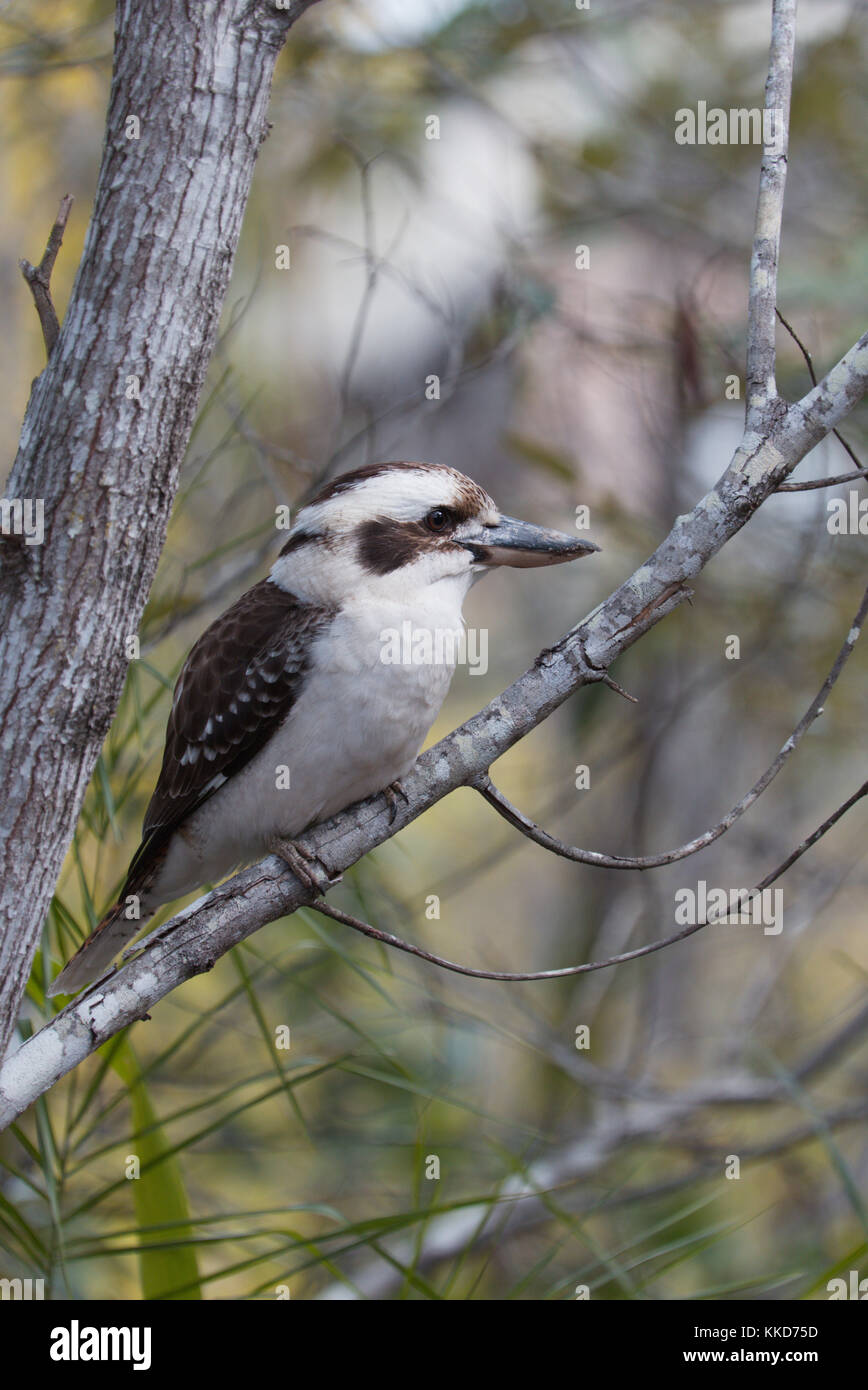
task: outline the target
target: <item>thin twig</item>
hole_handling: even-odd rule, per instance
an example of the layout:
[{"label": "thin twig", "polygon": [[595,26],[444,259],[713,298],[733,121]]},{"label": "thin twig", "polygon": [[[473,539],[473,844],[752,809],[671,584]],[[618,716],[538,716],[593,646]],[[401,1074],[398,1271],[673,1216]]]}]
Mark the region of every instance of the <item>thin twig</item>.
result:
[{"label": "thin twig", "polygon": [[792,852],[781,864],[758,885],[758,891],[765,889],[779,878],[842,818],[844,814],[868,794],[868,781],[865,781],[858,790]]},{"label": "thin twig", "polygon": [[[330,905],[320,898],[312,901],[309,905],[323,914],[381,943],[406,952],[446,970],[475,978],[512,982],[540,981],[581,975],[626,963],[657,952],[685,939],[708,926],[725,922],[729,911],[707,915],[704,919],[654,942],[603,960],[539,972],[496,972],[473,968],[440,957]],[[754,896],[768,888],[831,829],[854,805],[868,794],[868,780],[861,787],[798,846],[789,856],[754,887],[743,894],[740,901],[752,901]]]},{"label": "thin twig", "polygon": [[787,482],[780,484],[776,490],[778,492],[801,492],[819,489],[856,481],[868,481],[868,471],[861,469],[860,470],[816,480],[811,480],[803,482]]},{"label": "thin twig", "polygon": [[811,354],[792,326],[786,319],[777,307],[776,314],[777,318],[799,348],[801,352],[811,379],[812,386],[816,386],[817,380]]},{"label": "thin twig", "polygon": [[638,698],[632,695],[627,691],[607,673],[602,678],[602,683],[620,695],[629,702],[635,704],[639,703]]},{"label": "thin twig", "polygon": [[594,867],[624,870],[644,870],[662,867],[686,858],[705,848],[723,835],[761,796],[793,753],[806,732],[822,713],[827,699],[856,644],[868,613],[868,589],[866,589],[858,610],[826,679],[809,707],[770,765],[749,791],[720,822],[705,832],[675,849],[655,855],[637,857],[613,856],[567,844],[557,839],[518,810],[491,781],[487,772],[468,783],[512,826],[537,844],[562,858]]},{"label": "thin twig", "polygon": [[68,194],[61,199],[59,211],[50,233],[44,254],[38,266],[34,266],[24,258],[19,263],[22,273],[30,288],[42,329],[47,358],[50,357],[60,331],[60,324],[51,298],[50,281],[54,265],[63,240],[63,236],[74,199]]},{"label": "thin twig", "polygon": [[[839,441],[859,471],[825,479],[799,483],[782,483],[777,491],[803,491],[866,478],[868,472],[853,449],[836,428],[831,432]],[[813,387],[818,384],[811,354],[792,326],[776,307],[777,318],[799,348],[805,362]]]}]

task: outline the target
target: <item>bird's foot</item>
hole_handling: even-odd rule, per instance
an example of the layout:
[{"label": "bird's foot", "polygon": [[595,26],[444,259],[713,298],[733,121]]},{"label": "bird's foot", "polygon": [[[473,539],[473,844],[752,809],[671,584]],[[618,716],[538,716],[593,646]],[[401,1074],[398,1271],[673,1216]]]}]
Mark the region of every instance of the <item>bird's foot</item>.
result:
[{"label": "bird's foot", "polygon": [[268,848],[285,862],[309,893],[317,897],[321,896],[342,880],[342,874],[332,875],[316,854],[293,841],[279,836],[273,836],[268,843]]},{"label": "bird's foot", "polygon": [[400,781],[396,780],[383,789],[382,793],[390,809],[390,824],[394,822],[397,814],[398,804],[398,797],[402,798],[405,804],[409,806],[409,798]]}]

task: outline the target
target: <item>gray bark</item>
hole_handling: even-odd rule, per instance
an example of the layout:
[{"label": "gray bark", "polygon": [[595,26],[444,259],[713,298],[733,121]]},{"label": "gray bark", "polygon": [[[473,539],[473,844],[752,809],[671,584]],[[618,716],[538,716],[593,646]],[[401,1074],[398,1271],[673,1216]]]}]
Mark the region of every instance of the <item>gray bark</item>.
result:
[{"label": "gray bark", "polygon": [[[274,65],[290,25],[314,0],[295,0],[285,9],[268,0],[118,0],[113,74],[103,155],[93,213],[65,322],[46,368],[34,384],[6,496],[44,503],[45,543],[29,546],[15,535],[0,542],[0,1028],[0,1058],[8,1043],[42,926],[94,765],[115,711],[127,668],[126,639],[136,633],[162,548],[181,464],[214,343],[258,150],[268,130],[266,114]],[[128,399],[128,378],[139,378],[139,399]]]},{"label": "gray bark", "polygon": [[775,368],[777,277],[781,235],[781,219],[787,174],[790,104],[795,45],[796,0],[774,0],[768,75],[765,90],[765,111],[776,113],[778,138],[774,145],[763,150],[751,267],[749,306],[750,331],[748,339],[746,373],[747,420],[749,426],[759,427],[769,405],[777,396]]}]

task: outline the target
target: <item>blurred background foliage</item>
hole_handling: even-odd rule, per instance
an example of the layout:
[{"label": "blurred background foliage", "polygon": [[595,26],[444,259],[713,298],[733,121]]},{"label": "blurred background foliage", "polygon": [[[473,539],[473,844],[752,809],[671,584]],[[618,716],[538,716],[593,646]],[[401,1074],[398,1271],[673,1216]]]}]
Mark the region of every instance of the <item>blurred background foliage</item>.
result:
[{"label": "blurred background foliage", "polygon": [[[756,147],[676,145],[674,111],[683,106],[762,106],[770,4],[619,0],[580,11],[567,0],[323,0],[294,28],[282,60],[222,329],[141,642],[62,877],[26,1005],[25,1032],[49,1015],[43,985],[118,891],[159,766],[172,682],[193,639],[266,568],[279,546],[274,506],[300,500],[324,474],[378,458],[428,458],[458,466],[490,489],[508,511],[569,530],[582,503],[603,553],[579,568],[494,576],[472,593],[465,616],[491,634],[488,674],[459,671],[432,740],[475,711],[634,569],[726,465],[740,432],[743,402],[726,399],[726,376],[743,372],[748,260],[759,163]],[[381,949],[306,911],[267,927],[57,1086],[0,1141],[0,1274],[47,1278],[53,1297],[565,1299],[586,1283],[593,1298],[823,1298],[833,1273],[867,1267],[865,812],[857,809],[784,878],[784,933],[720,925],[640,962],[574,980],[512,985],[463,979]],[[715,823],[761,774],[815,695],[853,619],[865,581],[864,538],[827,533],[827,489],[775,497],[699,579],[696,596],[621,660],[615,674],[640,702],[585,690],[501,761],[494,776],[512,800],[566,841],[625,855],[665,850]],[[571,866],[518,837],[472,792],[457,793],[350,872],[333,901],[442,954],[493,969],[532,970],[603,958],[671,932],[677,888],[753,885],[852,792],[864,776],[866,652],[858,646],[820,722],[753,812],[699,857],[642,876]],[[39,257],[61,193],[77,198],[53,284],[62,311],[82,245],[97,172],[111,64],[112,7],[107,0],[8,0],[0,8],[2,429],[9,459],[44,348],[16,260]],[[868,245],[864,3],[802,0],[779,305],[823,371],[859,336]],[[809,385],[803,354],[780,330],[780,388],[793,397]],[[846,472],[853,464],[832,439],[801,466],[800,478]],[[842,433],[865,459],[865,413],[855,414]],[[291,269],[275,268],[278,245],[290,246]],[[724,658],[730,635],[740,637],[740,660]],[[740,1178],[724,1177],[729,1155],[741,1158]]]}]

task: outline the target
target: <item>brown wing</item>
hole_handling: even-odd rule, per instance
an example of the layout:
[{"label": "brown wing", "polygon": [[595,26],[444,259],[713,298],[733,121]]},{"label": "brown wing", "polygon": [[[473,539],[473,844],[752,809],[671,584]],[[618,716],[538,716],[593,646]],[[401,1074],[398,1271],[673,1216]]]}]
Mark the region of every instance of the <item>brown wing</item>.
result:
[{"label": "brown wing", "polygon": [[335,610],[302,602],[268,579],[254,586],[209,627],[193,647],[178,678],[168,725],[162,769],[144,819],[142,842],[130,866],[127,883],[143,869],[174,829],[253,757],[290,713],[306,669],[312,638],[332,620]]}]

